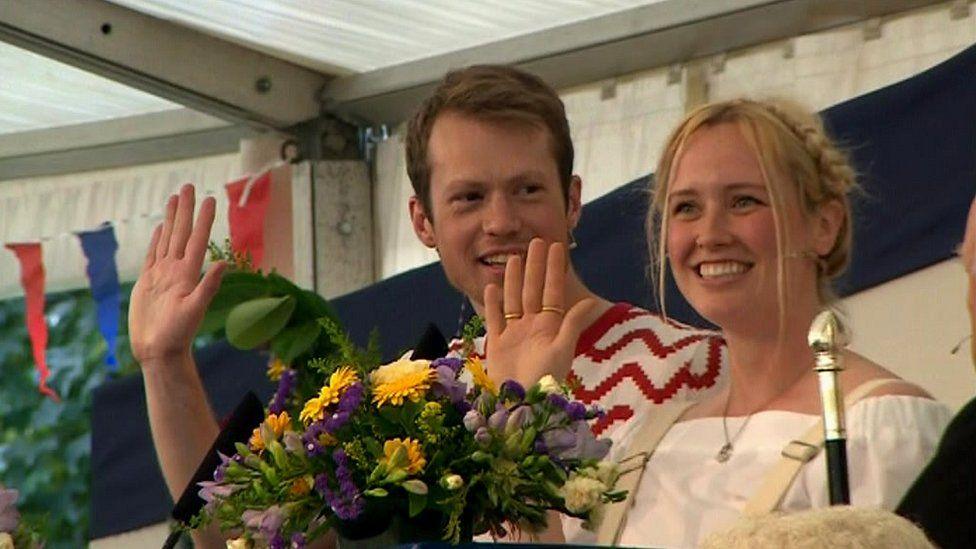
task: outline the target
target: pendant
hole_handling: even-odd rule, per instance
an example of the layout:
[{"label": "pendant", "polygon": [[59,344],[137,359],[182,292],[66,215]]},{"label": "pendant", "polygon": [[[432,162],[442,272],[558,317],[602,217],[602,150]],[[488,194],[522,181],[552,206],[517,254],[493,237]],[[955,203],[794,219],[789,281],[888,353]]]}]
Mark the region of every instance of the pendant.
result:
[{"label": "pendant", "polygon": [[720,463],[724,463],[730,459],[733,449],[733,445],[729,442],[728,442],[722,446],[714,458]]}]

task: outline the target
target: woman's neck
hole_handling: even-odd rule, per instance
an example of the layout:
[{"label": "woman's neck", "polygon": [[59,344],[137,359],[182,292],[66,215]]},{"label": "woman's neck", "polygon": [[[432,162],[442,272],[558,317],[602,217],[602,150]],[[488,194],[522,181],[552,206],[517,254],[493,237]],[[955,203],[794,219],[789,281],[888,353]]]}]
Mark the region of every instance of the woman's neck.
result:
[{"label": "woman's neck", "polygon": [[728,415],[749,414],[775,405],[781,398],[786,397],[800,385],[802,380],[808,377],[812,378],[813,355],[807,343],[807,331],[820,305],[814,303],[807,307],[796,307],[785,319],[781,330],[778,319],[763,326],[751,324],[744,330],[737,330],[733,327],[723,329],[723,334],[728,346],[730,366],[730,378]]}]

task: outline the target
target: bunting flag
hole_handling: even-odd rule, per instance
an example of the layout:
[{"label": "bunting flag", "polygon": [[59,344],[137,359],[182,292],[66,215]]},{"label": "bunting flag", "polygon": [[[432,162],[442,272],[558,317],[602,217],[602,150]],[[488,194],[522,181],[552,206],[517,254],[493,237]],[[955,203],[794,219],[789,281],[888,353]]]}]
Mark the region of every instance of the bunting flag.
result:
[{"label": "bunting flag", "polygon": [[119,367],[116,356],[117,337],[120,320],[120,286],[115,257],[118,246],[112,225],[106,221],[96,230],[77,233],[84,254],[87,260],[86,273],[89,280],[91,292],[96,304],[97,321],[99,329],[107,344],[108,349],[105,361],[110,372],[118,372]]},{"label": "bunting flag", "polygon": [[55,401],[59,401],[59,397],[54,390],[47,386],[49,372],[46,361],[46,349],[48,337],[48,331],[44,315],[45,297],[44,293],[45,281],[45,273],[42,258],[40,243],[21,243],[13,244],[9,243],[5,246],[16,255],[21,267],[21,282],[25,292],[26,322],[36,367],[39,373],[39,388],[40,392]]},{"label": "bunting flag", "polygon": [[249,253],[254,267],[260,268],[263,260],[264,244],[264,223],[270,196],[271,172],[266,171],[255,178],[246,177],[227,184],[226,188],[229,199],[228,215],[231,246],[234,251],[240,253]]}]

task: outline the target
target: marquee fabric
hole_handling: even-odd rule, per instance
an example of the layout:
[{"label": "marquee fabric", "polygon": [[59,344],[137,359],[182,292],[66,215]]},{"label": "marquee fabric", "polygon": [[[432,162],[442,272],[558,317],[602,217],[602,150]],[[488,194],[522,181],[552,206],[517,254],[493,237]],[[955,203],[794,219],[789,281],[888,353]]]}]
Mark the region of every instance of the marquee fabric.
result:
[{"label": "marquee fabric", "polygon": [[[832,107],[823,113],[828,127],[848,147],[860,172],[865,195],[855,200],[854,254],[850,268],[837,287],[842,295],[858,292],[949,258],[961,238],[968,209],[976,187],[976,47],[972,47],[946,62],[905,81]],[[96,392],[93,416],[92,538],[106,536],[163,521],[170,507],[150,439],[141,378],[108,382]],[[647,256],[643,225],[646,206],[646,178],[638,179],[585,206],[577,237],[579,245],[572,258],[582,278],[594,291],[615,301],[630,301],[656,310],[647,278]],[[353,338],[362,343],[374,326],[380,330],[384,355],[389,358],[410,347],[429,322],[435,322],[446,335],[456,333],[462,313],[462,297],[448,285],[439,264],[418,268],[335,300],[334,305]],[[266,397],[272,389],[264,379],[264,361],[258,354],[230,352],[225,344],[197,357],[217,414],[226,414],[249,388]],[[672,286],[665,297],[669,315],[685,321],[701,324]]]}]

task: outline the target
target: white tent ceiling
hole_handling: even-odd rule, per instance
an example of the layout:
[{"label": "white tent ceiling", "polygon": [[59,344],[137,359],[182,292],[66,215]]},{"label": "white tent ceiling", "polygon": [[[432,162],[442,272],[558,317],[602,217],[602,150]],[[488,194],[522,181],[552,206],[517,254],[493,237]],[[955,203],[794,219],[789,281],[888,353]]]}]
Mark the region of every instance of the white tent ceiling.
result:
[{"label": "white tent ceiling", "polygon": [[[479,1],[423,0],[111,0],[115,4],[180,24],[331,75],[355,74],[425,58],[662,1],[658,0],[483,0]],[[0,42],[0,135],[131,116],[179,108],[177,104],[53,60]]]},{"label": "white tent ceiling", "polygon": [[331,73],[359,73],[412,61],[592,18],[643,5],[658,3],[663,0],[275,0],[109,0],[113,3],[206,32],[299,64]]}]

